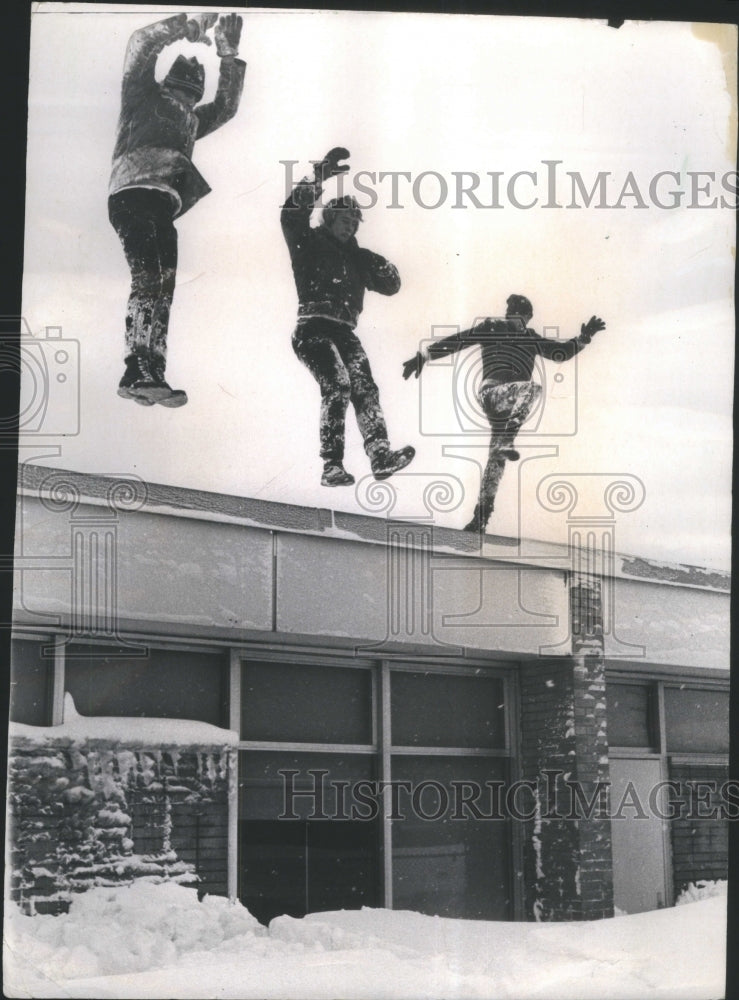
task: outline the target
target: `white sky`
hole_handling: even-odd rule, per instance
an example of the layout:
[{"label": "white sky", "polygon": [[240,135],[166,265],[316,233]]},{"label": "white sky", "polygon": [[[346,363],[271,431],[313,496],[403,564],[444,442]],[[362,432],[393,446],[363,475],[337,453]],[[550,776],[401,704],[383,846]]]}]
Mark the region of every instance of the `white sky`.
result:
[{"label": "white sky", "polygon": [[[189,392],[190,405],[178,410],[140,407],[115,395],[123,367],[123,320],[129,284],[122,248],[107,218],[107,188],[126,42],[132,31],[176,10],[46,4],[32,15],[24,314],[35,336],[54,325],[80,344],[81,433],[62,439],[23,437],[19,458],[89,472],[138,475],[150,481],[357,512],[367,509],[352,490],[319,487],[318,387],[290,349],[297,299],[278,220],[286,182],[281,160],[298,160],[296,178],[335,144],[350,148],[352,171],[437,171],[453,186],[452,171],[488,172],[539,171],[537,194],[546,199],[543,160],[562,159],[560,201],[569,203],[568,171],[579,171],[590,188],[599,170],[613,173],[612,201],[632,170],[646,199],[655,172],[699,170],[716,172],[712,194],[721,196],[720,177],[735,166],[724,63],[705,25],[627,22],[616,32],[603,22],[561,19],[339,12],[247,12],[240,53],[248,64],[245,92],[237,118],[195,146],[193,160],[214,191],[178,222],[180,262],[170,328],[168,379]],[[470,518],[479,475],[473,462],[442,454],[442,445],[484,444],[485,436],[463,436],[452,407],[453,369],[437,362],[406,384],[400,368],[436,326],[469,325],[478,316],[499,314],[510,292],[527,294],[535,305],[534,328],[557,327],[566,338],[595,312],[609,324],[572,366],[544,368],[548,388],[566,395],[543,410],[538,435],[519,435],[519,444],[560,452],[507,468],[489,531],[565,542],[566,516],[542,511],[535,487],[544,476],[589,473],[637,476],[647,492],[640,509],[617,516],[616,545],[622,551],[676,562],[729,566],[733,319],[734,213],[729,209],[636,209],[631,198],[619,209],[516,209],[504,196],[502,210],[453,209],[454,195],[434,211],[414,204],[407,181],[400,186],[402,209],[391,209],[388,180],[359,232],[360,243],[389,257],[400,269],[404,287],[391,299],[368,293],[358,331],[373,366],[394,447],[413,442],[419,452],[407,475],[391,480],[400,496],[394,514],[424,514],[423,491],[434,479],[454,477],[465,485],[460,507],[438,516],[438,523],[460,528]],[[360,480],[370,471],[350,408],[345,466]],[[181,49],[206,62],[212,94],[217,61],[213,50],[184,43],[167,51],[159,75]],[[712,29],[727,51],[736,51],[734,28]],[[460,355],[462,383],[474,382],[474,359]],[[52,397],[49,413],[63,424],[66,399]],[[569,415],[576,390],[580,419],[573,435]],[[600,513],[597,496],[588,492],[583,513]],[[524,177],[516,190],[523,201],[532,189]],[[421,191],[430,203],[437,189],[432,179]],[[61,444],[57,458],[40,445]],[[487,202],[489,180],[477,192]]]}]

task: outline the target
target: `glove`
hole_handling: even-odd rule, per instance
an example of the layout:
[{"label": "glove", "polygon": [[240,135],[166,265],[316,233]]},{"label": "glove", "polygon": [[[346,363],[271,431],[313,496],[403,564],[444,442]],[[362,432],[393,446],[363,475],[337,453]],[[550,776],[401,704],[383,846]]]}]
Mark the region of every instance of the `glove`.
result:
[{"label": "glove", "polygon": [[342,147],[333,147],[322,160],[315,163],[314,168],[316,181],[323,182],[329,178],[346,172],[350,169],[348,164],[339,165],[338,161],[348,158],[350,154],[348,150]]},{"label": "glove", "polygon": [[186,36],[189,41],[194,42],[211,45],[211,40],[207,37],[206,32],[211,28],[218,18],[218,13],[202,13],[194,16],[188,19],[186,26]]},{"label": "glove", "polygon": [[581,331],[579,339],[584,343],[588,344],[596,333],[605,329],[606,325],[604,321],[596,316],[592,316],[590,320],[585,324],[581,324]]},{"label": "glove", "polygon": [[215,29],[214,34],[216,45],[216,50],[219,57],[230,56],[237,56],[243,21],[242,16],[235,14],[229,14],[221,16]]},{"label": "glove", "polygon": [[421,370],[426,362],[426,358],[421,352],[417,352],[415,356],[407,361],[403,365],[403,377],[406,381],[413,374],[415,374],[416,379],[420,376]]}]

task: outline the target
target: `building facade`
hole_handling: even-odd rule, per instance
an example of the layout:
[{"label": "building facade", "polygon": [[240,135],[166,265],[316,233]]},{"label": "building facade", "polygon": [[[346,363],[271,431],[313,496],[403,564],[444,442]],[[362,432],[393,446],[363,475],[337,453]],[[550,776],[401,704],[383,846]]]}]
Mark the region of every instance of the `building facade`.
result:
[{"label": "building facade", "polygon": [[[435,527],[432,516],[407,520],[333,512],[26,465],[21,468],[17,525],[11,712],[19,748],[33,727],[65,730],[65,697],[81,717],[118,719],[118,748],[130,722],[132,747],[155,756],[162,746],[141,744],[140,719],[188,720],[209,726],[212,753],[223,751],[219,791],[181,814],[169,839],[205,890],[237,897],[264,923],[279,914],[377,905],[473,919],[591,919],[671,905],[689,881],[727,877],[728,823],[739,810],[739,794],[728,780],[729,577],[725,574],[616,555],[613,546],[614,505],[606,518],[579,519],[574,499],[567,509],[570,546],[488,536],[483,544],[467,533]],[[127,842],[138,843],[160,803],[128,813]],[[26,898],[44,895],[27,877]],[[161,787],[179,787],[176,770]]]}]

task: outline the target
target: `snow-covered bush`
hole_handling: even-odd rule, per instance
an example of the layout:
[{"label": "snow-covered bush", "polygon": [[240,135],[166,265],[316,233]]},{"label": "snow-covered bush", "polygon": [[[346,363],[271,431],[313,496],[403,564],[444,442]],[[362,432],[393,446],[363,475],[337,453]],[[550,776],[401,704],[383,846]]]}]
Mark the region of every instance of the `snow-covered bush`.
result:
[{"label": "snow-covered bush", "polygon": [[726,880],[700,880],[695,883],[689,883],[687,887],[678,895],[675,905],[679,905],[713,897],[726,895],[728,891],[728,885]]}]

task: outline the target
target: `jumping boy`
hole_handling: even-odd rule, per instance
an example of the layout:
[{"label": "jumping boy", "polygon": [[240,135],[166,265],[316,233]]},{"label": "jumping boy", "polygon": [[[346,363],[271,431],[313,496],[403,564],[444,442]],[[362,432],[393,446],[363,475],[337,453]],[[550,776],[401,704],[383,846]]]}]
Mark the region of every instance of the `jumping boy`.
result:
[{"label": "jumping boy", "polygon": [[[131,287],[125,324],[126,368],[117,393],[142,405],[182,406],[188,401],[184,390],[173,390],[165,380],[168,322],[175,285],[177,262],[177,231],[173,223],[211,190],[190,159],[195,141],[213,132],[236,114],[242,93],[246,64],[236,56],[243,22],[239,15],[202,14],[191,17],[182,13],[135,31],[129,40],[124,66],[121,106],[109,191],[109,218],[121,241],[131,273]],[[220,69],[217,91],[213,102],[196,107],[204,94],[205,69],[197,59],[179,55],[160,84],[155,79],[156,58],[168,46],[181,39],[211,45],[206,33],[218,19],[214,34]]]},{"label": "jumping boy", "polygon": [[478,393],[479,402],[491,425],[491,438],[487,465],[482,477],[479,498],[471,521],[465,526],[466,531],[483,532],[493,511],[496,494],[507,460],[516,461],[520,456],[513,446],[515,437],[541,395],[541,385],[531,380],[535,360],[538,355],[559,363],[571,359],[590,342],[595,333],[605,329],[605,323],[595,315],[583,325],[579,336],[563,341],[543,337],[527,326],[533,316],[533,307],[526,296],[514,294],[507,299],[505,319],[487,318],[472,328],[436,341],[404,363],[402,376],[407,380],[413,373],[418,379],[425,362],[477,345],[482,349],[482,382]]},{"label": "jumping boy", "polygon": [[413,459],[415,451],[411,445],[392,452],[378,394],[366,354],[354,330],[363,307],[365,289],[392,296],[401,288],[398,270],[383,257],[357,245],[356,233],[363,216],[355,199],[349,196],[333,199],[323,209],[321,226],[311,227],[310,217],[326,179],[347,172],[349,165],[338,163],[349,156],[347,149],[336,147],[314,166],[314,180],[304,179],[295,186],[281,210],[281,226],[290,254],[299,302],[297,325],[292,337],[293,350],[319,384],[321,395],[320,432],[320,455],[324,463],[321,485],[332,487],[354,484],[354,477],[344,469],[345,415],[351,400],[375,479],[384,479],[403,468]]}]

